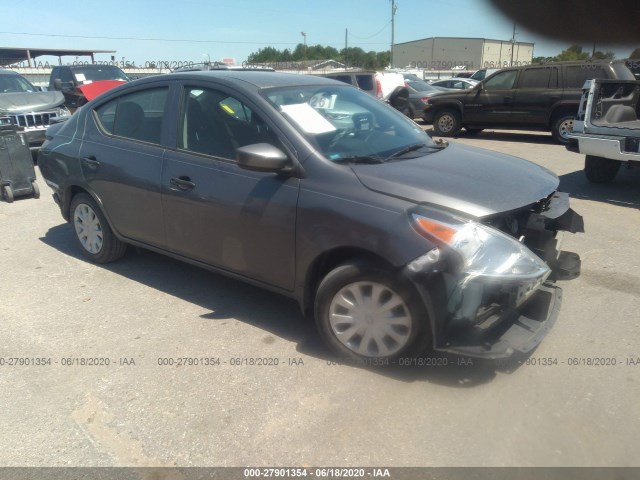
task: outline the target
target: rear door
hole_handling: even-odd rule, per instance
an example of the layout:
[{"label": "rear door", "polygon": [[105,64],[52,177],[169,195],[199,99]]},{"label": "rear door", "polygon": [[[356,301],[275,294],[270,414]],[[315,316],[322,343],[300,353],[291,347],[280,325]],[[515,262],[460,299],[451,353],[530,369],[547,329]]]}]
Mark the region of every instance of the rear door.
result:
[{"label": "rear door", "polygon": [[90,189],[100,201],[113,227],[123,236],[154,246],[163,247],[165,243],[160,187],[164,148],[161,141],[166,127],[165,108],[169,90],[167,82],[159,82],[151,86],[108,100],[87,113],[87,125],[80,151],[80,156],[83,175]]},{"label": "rear door", "polygon": [[239,95],[224,87],[213,87],[195,82],[185,84],[181,94],[177,145],[165,153],[165,166],[162,176],[162,198],[167,242],[171,251],[232,272],[287,290],[292,290],[294,280],[296,211],[300,179],[269,173],[248,171],[238,167],[235,159],[237,147],[260,143],[269,143],[285,150],[271,124]]},{"label": "rear door", "polygon": [[522,69],[518,83],[518,87],[515,93],[511,122],[520,126],[544,126],[548,125],[550,113],[562,98],[562,90],[559,84],[559,68],[555,66],[546,66],[542,67],[533,67]]}]

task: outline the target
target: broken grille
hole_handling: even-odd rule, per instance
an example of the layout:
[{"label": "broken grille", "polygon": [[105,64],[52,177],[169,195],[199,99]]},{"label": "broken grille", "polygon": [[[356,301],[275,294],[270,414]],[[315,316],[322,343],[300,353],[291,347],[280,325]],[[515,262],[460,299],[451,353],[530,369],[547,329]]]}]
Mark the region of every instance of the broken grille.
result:
[{"label": "broken grille", "polygon": [[49,126],[52,119],[57,117],[57,113],[53,112],[40,112],[42,113],[37,113],[15,114],[11,115],[14,123],[17,127],[27,129],[34,129],[45,128]]}]

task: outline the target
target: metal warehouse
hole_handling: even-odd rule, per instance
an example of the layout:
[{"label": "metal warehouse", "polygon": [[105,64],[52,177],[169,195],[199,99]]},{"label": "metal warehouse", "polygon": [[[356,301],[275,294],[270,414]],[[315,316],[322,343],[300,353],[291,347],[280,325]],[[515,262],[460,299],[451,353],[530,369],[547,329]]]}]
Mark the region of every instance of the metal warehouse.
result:
[{"label": "metal warehouse", "polygon": [[469,70],[483,68],[499,68],[512,65],[521,65],[531,63],[533,57],[534,43],[517,42],[479,38],[439,37],[431,37],[423,39],[393,45],[393,62],[394,66],[438,70],[450,70],[455,67],[465,67]]}]

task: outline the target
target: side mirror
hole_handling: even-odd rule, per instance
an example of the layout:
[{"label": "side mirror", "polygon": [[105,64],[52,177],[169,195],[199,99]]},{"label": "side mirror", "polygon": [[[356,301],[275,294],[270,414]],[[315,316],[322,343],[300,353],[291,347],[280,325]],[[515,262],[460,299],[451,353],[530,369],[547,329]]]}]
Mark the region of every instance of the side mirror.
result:
[{"label": "side mirror", "polygon": [[60,78],[55,78],[53,82],[54,88],[57,90],[61,90],[62,88],[62,82]]},{"label": "side mirror", "polygon": [[264,143],[259,143],[238,148],[236,157],[239,167],[247,170],[265,172],[282,173],[290,171],[291,167],[291,163],[286,154],[276,147],[270,144]]}]

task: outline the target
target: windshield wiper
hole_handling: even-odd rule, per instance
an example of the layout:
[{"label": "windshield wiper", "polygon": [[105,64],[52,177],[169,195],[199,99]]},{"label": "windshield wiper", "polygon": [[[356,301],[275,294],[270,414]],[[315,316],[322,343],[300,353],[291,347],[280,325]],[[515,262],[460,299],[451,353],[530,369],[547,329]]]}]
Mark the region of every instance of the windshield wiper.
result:
[{"label": "windshield wiper", "polygon": [[386,160],[380,157],[370,156],[348,156],[346,157],[342,157],[332,161],[339,163],[350,163],[371,164],[377,164],[384,163]]},{"label": "windshield wiper", "polygon": [[411,152],[417,150],[424,148],[435,150],[440,150],[444,149],[448,145],[428,145],[424,143],[417,144],[412,144],[408,146],[403,148],[387,157],[385,161],[398,157]]}]

